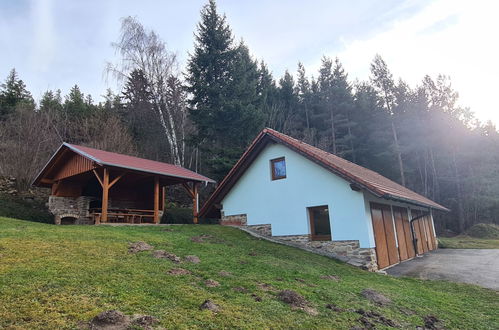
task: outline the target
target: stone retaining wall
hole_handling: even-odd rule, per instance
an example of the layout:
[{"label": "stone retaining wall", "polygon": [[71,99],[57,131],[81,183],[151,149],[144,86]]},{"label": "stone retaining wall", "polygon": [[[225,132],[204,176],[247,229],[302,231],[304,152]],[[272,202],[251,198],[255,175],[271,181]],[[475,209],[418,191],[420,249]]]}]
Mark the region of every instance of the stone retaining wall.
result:
[{"label": "stone retaining wall", "polygon": [[220,224],[224,225],[241,226],[246,226],[247,224],[247,216],[246,214],[242,214],[226,216],[222,213]]},{"label": "stone retaining wall", "polygon": [[272,236],[271,224],[253,225],[247,225],[247,218],[245,214],[240,215],[226,216],[222,215],[221,224],[236,226],[253,235],[259,237],[278,243],[299,248],[318,254],[341,260],[355,266],[371,271],[378,271],[375,248],[360,248],[359,240],[325,241],[312,241],[309,234],[298,235]]}]

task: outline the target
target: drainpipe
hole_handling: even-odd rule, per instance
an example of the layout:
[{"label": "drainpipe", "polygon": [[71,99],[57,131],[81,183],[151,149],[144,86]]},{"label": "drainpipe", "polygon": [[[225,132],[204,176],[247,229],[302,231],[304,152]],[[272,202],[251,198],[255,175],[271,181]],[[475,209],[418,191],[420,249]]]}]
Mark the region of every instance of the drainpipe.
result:
[{"label": "drainpipe", "polygon": [[431,211],[426,212],[428,213],[423,213],[420,215],[410,220],[410,227],[413,240],[413,245],[416,257],[419,253],[417,243],[418,239],[416,237],[414,229],[413,224],[414,221],[427,216],[431,214]]}]

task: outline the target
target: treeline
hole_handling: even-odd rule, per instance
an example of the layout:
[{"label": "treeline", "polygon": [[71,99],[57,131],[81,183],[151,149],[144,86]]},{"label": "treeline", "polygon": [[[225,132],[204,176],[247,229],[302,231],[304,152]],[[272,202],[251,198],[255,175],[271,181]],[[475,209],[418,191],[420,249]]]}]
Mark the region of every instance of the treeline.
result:
[{"label": "treeline", "polygon": [[319,71],[309,74],[301,63],[294,74],[287,72],[276,80],[265,63],[252,57],[248,48],[242,41],[236,42],[224,15],[218,14],[215,1],[210,1],[202,10],[195,37],[195,46],[184,69],[180,68],[175,55],[154,31],[148,31],[134,18],[123,18],[120,38],[113,44],[121,60],[107,65],[107,73],[121,82],[123,87],[117,95],[108,90],[103,101],[97,104],[75,85],[64,98],[59,91],[47,91],[37,106],[26,87],[13,70],[0,89],[0,175],[15,176],[25,189],[58,145],[65,141],[182,165],[220,181],[259,131],[266,126],[290,135],[380,173],[449,207],[453,212],[436,216],[438,230],[449,228],[460,232],[477,222],[499,222],[499,135],[493,123],[479,123],[470,110],[458,105],[458,93],[452,88],[449,77],[425,77],[418,86],[410,86],[401,79],[396,80],[381,57],[376,55],[371,64],[369,81],[352,81],[338,58],[323,57]]}]

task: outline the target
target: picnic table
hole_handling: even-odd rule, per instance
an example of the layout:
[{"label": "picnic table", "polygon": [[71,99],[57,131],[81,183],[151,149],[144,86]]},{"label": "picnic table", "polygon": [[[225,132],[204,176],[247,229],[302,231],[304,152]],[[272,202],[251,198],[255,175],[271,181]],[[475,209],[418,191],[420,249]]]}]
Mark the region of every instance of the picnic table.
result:
[{"label": "picnic table", "polygon": [[[149,223],[154,221],[154,210],[132,209],[108,209],[108,223],[130,223],[132,224],[137,223],[139,224],[145,222]],[[94,223],[102,222],[102,210],[99,208],[93,208],[89,210],[90,216],[91,216]]]}]

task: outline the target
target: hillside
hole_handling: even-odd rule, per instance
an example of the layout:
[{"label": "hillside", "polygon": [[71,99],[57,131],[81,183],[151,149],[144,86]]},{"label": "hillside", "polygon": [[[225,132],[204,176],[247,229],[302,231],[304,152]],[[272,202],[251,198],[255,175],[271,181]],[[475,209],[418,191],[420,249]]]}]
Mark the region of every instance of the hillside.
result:
[{"label": "hillside", "polygon": [[[343,328],[375,326],[379,328],[395,325],[405,328],[424,325],[443,326],[447,328],[499,329],[499,301],[497,292],[469,285],[391,277],[366,272],[333,260],[292,248],[258,240],[236,229],[214,225],[133,226],[57,226],[0,217],[0,328],[18,329],[33,328],[69,328],[82,327],[102,311],[116,309],[128,315],[137,314],[151,315],[157,318],[160,326],[171,328]],[[129,243],[143,241],[153,246],[155,250],[164,250],[177,256],[183,261],[176,265],[174,256],[151,251],[128,253]],[[383,304],[375,304],[360,293],[366,289],[376,290],[391,301]],[[200,306],[207,298],[219,306],[219,311],[200,310]],[[199,256],[200,263],[187,262],[185,256]],[[306,300],[294,295],[282,290],[293,290]],[[282,301],[290,302],[290,295],[295,308]],[[153,254],[169,258],[154,258]]]}]

